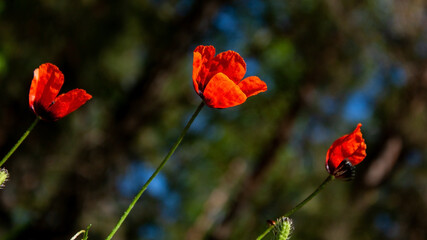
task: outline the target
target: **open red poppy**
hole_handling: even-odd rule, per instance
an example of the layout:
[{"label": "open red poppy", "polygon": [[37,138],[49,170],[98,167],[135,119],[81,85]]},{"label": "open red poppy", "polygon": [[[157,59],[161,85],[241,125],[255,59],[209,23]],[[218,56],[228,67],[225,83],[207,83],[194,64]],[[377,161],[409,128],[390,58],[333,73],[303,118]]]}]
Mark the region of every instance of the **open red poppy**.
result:
[{"label": "open red poppy", "polygon": [[212,46],[204,46],[200,45],[194,50],[193,57],[193,74],[192,74],[194,90],[199,94],[208,106],[214,108],[227,108],[242,104],[249,97],[267,90],[267,84],[255,76],[251,76],[243,79],[246,72],[246,64],[241,56],[237,52],[231,51],[222,52],[215,57],[215,48]]},{"label": "open red poppy", "polygon": [[35,70],[29,94],[29,104],[34,113],[42,119],[48,121],[55,121],[63,117],[76,110],[90,99],[93,97],[84,90],[80,89],[75,89],[63,94],[57,96],[64,82],[64,77],[62,73],[58,68],[58,67],[50,63],[45,63]]},{"label": "open red poppy", "polygon": [[351,167],[356,165],[363,161],[366,156],[366,150],[367,146],[363,138],[360,128],[363,125],[359,123],[356,128],[352,133],[345,135],[336,140],[331,146],[328,151],[326,155],[326,168],[329,173],[333,175],[340,175],[345,173],[346,166],[347,165],[351,166]]}]

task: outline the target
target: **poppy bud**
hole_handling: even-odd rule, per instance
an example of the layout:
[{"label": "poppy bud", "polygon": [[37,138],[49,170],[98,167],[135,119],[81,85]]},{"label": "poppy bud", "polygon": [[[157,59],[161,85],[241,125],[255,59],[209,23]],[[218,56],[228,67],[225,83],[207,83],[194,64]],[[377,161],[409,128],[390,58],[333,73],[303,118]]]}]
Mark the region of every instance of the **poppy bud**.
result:
[{"label": "poppy bud", "polygon": [[290,236],[293,229],[292,221],[290,218],[286,217],[281,217],[276,220],[276,225],[275,223],[273,232],[276,240],[286,240],[290,239]]},{"label": "poppy bud", "polygon": [[326,157],[326,161],[325,166],[328,173],[340,179],[349,180],[354,176],[354,166],[358,164],[363,161],[366,156],[366,150],[367,146],[361,132],[360,127],[363,125],[359,123],[356,128],[352,133],[345,135],[334,141],[334,142],[328,150]]},{"label": "poppy bud", "polygon": [[8,181],[9,177],[9,174],[7,170],[8,169],[2,168],[0,170],[0,189],[4,188],[5,186],[5,182]]}]

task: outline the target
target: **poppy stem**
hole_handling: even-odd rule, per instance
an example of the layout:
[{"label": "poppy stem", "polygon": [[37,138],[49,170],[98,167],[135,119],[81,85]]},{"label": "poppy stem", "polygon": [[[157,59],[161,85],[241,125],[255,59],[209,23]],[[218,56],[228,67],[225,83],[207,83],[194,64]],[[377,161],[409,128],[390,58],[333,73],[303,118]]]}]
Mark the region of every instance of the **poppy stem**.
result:
[{"label": "poppy stem", "polygon": [[335,178],[333,175],[328,175],[328,176],[316,190],[300,203],[284,215],[284,217],[288,217],[298,210],[302,207],[314,197],[332,180]]},{"label": "poppy stem", "polygon": [[120,227],[136,203],[147,188],[148,186],[164,166],[169,159],[175,151],[181,142],[191,125],[203,107],[204,106],[204,102],[202,102],[195,111],[185,127],[179,137],[166,156],[160,164],[155,171],[142,187],[138,194],[136,195],[126,211],[124,213],[117,224],[116,225],[106,239],[107,240],[111,240],[114,235]]},{"label": "poppy stem", "polygon": [[15,151],[26,138],[38,122],[39,122],[40,118],[38,117],[36,117],[36,118],[30,126],[21,137],[13,147],[6,155],[1,161],[0,164],[0,168],[8,159]]},{"label": "poppy stem", "polygon": [[[301,202],[292,209],[283,215],[283,217],[288,217],[298,210],[302,207],[314,197],[330,182],[336,178],[332,175],[328,175],[328,176],[320,185],[317,189]],[[264,238],[274,227],[274,225],[272,225],[260,235],[258,236],[256,240],[260,240]]]}]

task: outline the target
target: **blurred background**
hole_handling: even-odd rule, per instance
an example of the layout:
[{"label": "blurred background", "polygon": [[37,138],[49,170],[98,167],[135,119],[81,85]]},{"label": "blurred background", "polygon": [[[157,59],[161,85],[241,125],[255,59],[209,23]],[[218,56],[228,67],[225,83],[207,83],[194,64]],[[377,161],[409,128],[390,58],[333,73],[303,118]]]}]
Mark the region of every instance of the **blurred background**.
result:
[{"label": "blurred background", "polygon": [[203,109],[175,154],[135,207],[114,239],[186,239],[197,240],[254,239],[267,228],[266,220],[279,217],[312,192],[328,176],[324,166],[326,151],[335,139],[352,131],[360,121],[368,147],[366,160],[357,166],[357,178],[351,182],[333,181],[313,200],[293,216],[295,230],[292,239],[326,239],[330,240],[361,239],[400,239],[421,240],[427,237],[427,162],[427,3],[422,0],[281,0],[204,0],[146,0],[10,1],[0,0],[0,156],[4,156],[35,118],[28,105],[28,94],[34,69],[44,62],[55,63],[66,76],[62,92],[81,87],[93,95],[93,99],[75,112],[54,123],[40,122],[5,166],[11,175],[6,187],[0,191],[0,239],[70,239],[75,233],[91,224],[89,240],[105,239],[141,186],[165,156],[201,100],[192,88],[192,53],[197,45],[214,45],[218,52],[235,49],[247,62],[247,76],[257,75],[268,84],[268,91],[248,99],[246,103],[230,109]]}]

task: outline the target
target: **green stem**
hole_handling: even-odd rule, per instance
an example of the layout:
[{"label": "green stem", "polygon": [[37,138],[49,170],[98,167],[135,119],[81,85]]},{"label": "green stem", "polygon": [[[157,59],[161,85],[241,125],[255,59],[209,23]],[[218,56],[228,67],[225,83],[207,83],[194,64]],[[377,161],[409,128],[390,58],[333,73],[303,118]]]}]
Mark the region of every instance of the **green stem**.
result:
[{"label": "green stem", "polygon": [[26,138],[38,122],[39,122],[40,118],[38,117],[36,117],[36,118],[30,126],[21,137],[13,147],[6,155],[1,161],[0,164],[0,168],[8,159],[15,151]]},{"label": "green stem", "polygon": [[329,175],[316,190],[300,203],[291,210],[284,215],[284,217],[288,217],[305,205],[308,202],[322,190],[330,181],[334,179],[334,177],[333,175]]},{"label": "green stem", "polygon": [[203,107],[204,106],[204,102],[202,102],[195,111],[180,135],[176,142],[170,150],[169,152],[160,164],[156,170],[146,182],[142,187],[138,194],[136,195],[126,211],[124,213],[117,224],[116,225],[106,239],[106,240],[110,240],[118,230],[136,203],[147,188],[148,186],[160,171],[175,151],[181,142],[194,120],[197,116]]},{"label": "green stem", "polygon": [[[312,193],[305,199],[292,209],[283,215],[283,217],[288,217],[298,210],[302,207],[314,197],[331,181],[335,179],[336,178],[332,175],[329,175],[316,190]],[[269,228],[260,235],[258,236],[256,240],[260,240],[264,238],[274,227],[275,226],[269,226]]]},{"label": "green stem", "polygon": [[260,240],[264,238],[274,227],[274,225],[270,225],[268,229],[265,230],[262,234],[258,236],[256,240]]}]

